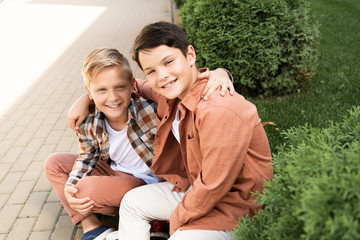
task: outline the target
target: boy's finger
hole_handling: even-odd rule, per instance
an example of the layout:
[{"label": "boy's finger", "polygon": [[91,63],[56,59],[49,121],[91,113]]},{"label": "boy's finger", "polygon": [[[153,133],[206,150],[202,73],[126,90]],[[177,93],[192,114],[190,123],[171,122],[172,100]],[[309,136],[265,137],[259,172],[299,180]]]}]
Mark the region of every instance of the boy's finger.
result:
[{"label": "boy's finger", "polygon": [[78,121],[80,120],[76,121],[75,126],[75,131],[78,133],[80,133],[80,126],[82,122],[83,121]]},{"label": "boy's finger", "polygon": [[77,188],[73,186],[69,186],[67,189],[68,189],[68,191],[74,194],[79,190]]},{"label": "boy's finger", "polygon": [[93,203],[89,197],[81,198],[72,197],[68,200],[71,205],[80,205],[89,204],[89,205]]},{"label": "boy's finger", "polygon": [[206,85],[204,89],[201,94],[201,96],[202,98],[207,95],[208,90],[209,92],[209,87]]},{"label": "boy's finger", "polygon": [[228,84],[225,83],[221,85],[221,96],[225,96],[227,93],[229,88]]},{"label": "boy's finger", "polygon": [[211,71],[203,71],[205,72],[201,72],[198,76],[198,79],[202,79],[209,78],[210,72]]},{"label": "boy's finger", "polygon": [[79,209],[86,209],[94,205],[94,201],[90,201],[92,200],[79,204]]},{"label": "boy's finger", "polygon": [[64,187],[64,192],[65,196],[68,201],[70,200],[70,202],[73,197],[74,199],[74,194],[78,191],[76,187],[68,185],[66,185],[65,189]]},{"label": "boy's finger", "polygon": [[77,199],[77,203],[83,205],[90,205],[94,203],[89,197],[84,197],[86,198],[75,198]]},{"label": "boy's finger", "polygon": [[209,99],[211,95],[216,89],[214,86],[210,86],[206,93],[205,91],[204,94],[203,98],[204,100],[208,100]]},{"label": "boy's finger", "polygon": [[225,96],[228,90],[229,89],[225,86],[221,86],[220,88],[221,90],[220,94],[221,96]]},{"label": "boy's finger", "polygon": [[93,208],[94,204],[94,202],[92,201],[84,202],[86,203],[76,201],[74,202],[69,202],[70,205],[72,209],[76,210],[77,211],[82,211],[84,210]]},{"label": "boy's finger", "polygon": [[76,132],[80,133],[80,128],[81,124],[85,121],[86,117],[87,116],[83,117],[79,117],[76,122],[75,125]]},{"label": "boy's finger", "polygon": [[91,205],[83,206],[85,205],[79,205],[73,204],[75,205],[70,205],[72,208],[73,209],[78,212],[82,214],[84,214],[90,211],[94,206],[93,204]]},{"label": "boy's finger", "polygon": [[80,209],[76,210],[81,214],[84,215],[90,212],[91,210],[94,206],[95,205],[93,205],[89,207],[84,209]]},{"label": "boy's finger", "polygon": [[70,128],[71,129],[74,131],[76,131],[76,121],[75,120],[71,118],[67,118],[67,121],[68,125]]},{"label": "boy's finger", "polygon": [[82,212],[89,212],[94,206],[93,202],[90,203],[89,201],[89,203],[81,205],[76,206],[77,210],[77,211]]},{"label": "boy's finger", "polygon": [[229,90],[230,95],[233,95],[235,91],[234,86],[232,85],[230,85]]}]

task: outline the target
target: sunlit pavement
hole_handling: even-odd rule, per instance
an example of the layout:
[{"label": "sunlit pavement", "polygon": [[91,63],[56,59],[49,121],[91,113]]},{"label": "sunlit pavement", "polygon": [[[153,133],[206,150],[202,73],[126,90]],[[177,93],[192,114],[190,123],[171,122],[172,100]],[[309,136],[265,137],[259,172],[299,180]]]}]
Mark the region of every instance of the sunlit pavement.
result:
[{"label": "sunlit pavement", "polygon": [[[129,51],[135,36],[145,24],[160,20],[171,21],[171,0],[165,0],[4,0],[0,1],[0,182],[0,239],[29,239],[33,240],[56,239],[72,239],[81,233],[81,229],[74,227],[51,188],[43,172],[44,161],[50,153],[59,151],[76,153],[78,148],[76,135],[67,128],[65,114],[72,102],[85,92],[81,75],[81,66],[86,55],[96,47],[115,47],[125,54],[132,63]],[[141,72],[133,62],[132,67],[136,77],[144,78]]]}]

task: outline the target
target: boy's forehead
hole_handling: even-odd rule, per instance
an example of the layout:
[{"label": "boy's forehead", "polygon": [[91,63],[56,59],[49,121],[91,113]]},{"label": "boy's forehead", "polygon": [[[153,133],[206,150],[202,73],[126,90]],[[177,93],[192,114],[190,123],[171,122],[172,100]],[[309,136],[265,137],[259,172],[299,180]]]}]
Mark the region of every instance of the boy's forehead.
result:
[{"label": "boy's forehead", "polygon": [[[159,62],[168,58],[169,57],[176,55],[182,55],[180,49],[174,47],[170,47],[166,45],[161,45],[154,48],[148,49],[144,49],[139,51],[139,60],[142,64],[146,62],[146,63],[151,64],[156,63],[152,61],[155,61]],[[150,60],[152,62],[147,62]]]},{"label": "boy's forehead", "polygon": [[175,49],[177,48],[166,46],[168,45],[159,45],[161,46],[157,46],[152,48],[141,49],[139,52],[139,54],[143,54],[147,55],[158,54],[164,51],[172,51],[170,50]]},{"label": "boy's forehead", "polygon": [[117,66],[113,66],[111,67],[105,68],[93,74],[89,80],[89,84],[95,84],[93,83],[101,84],[105,84],[107,83],[102,81],[110,79],[120,82],[130,82],[133,80],[128,78],[125,71],[125,70]]}]

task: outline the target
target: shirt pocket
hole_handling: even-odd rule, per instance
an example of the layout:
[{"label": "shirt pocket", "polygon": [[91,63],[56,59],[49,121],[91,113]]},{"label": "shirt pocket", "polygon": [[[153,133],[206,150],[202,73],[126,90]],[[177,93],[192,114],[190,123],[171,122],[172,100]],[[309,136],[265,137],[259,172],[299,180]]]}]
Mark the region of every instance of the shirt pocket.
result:
[{"label": "shirt pocket", "polygon": [[194,134],[195,135],[187,135],[186,138],[186,153],[188,169],[193,179],[197,178],[201,170],[202,162],[202,154],[200,148],[200,143],[198,135]]}]

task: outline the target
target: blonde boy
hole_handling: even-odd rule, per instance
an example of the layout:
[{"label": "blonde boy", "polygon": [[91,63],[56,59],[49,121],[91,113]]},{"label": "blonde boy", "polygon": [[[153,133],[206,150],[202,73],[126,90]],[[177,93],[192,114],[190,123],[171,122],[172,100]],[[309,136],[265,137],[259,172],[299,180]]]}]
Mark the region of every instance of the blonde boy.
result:
[{"label": "blonde boy", "polygon": [[132,95],[134,80],[130,66],[125,57],[115,49],[101,48],[90,53],[85,60],[82,70],[87,91],[90,98],[94,101],[96,108],[94,113],[90,114],[80,126],[79,139],[80,150],[79,155],[63,153],[57,153],[50,155],[46,162],[45,169],[47,176],[55,191],[75,225],[81,223],[84,233],[81,239],[103,239],[112,229],[101,224],[95,213],[113,216],[118,214],[119,205],[124,194],[131,189],[146,184],[158,182],[158,180],[153,174],[150,169],[153,153],[153,143],[156,130],[156,103]]}]

